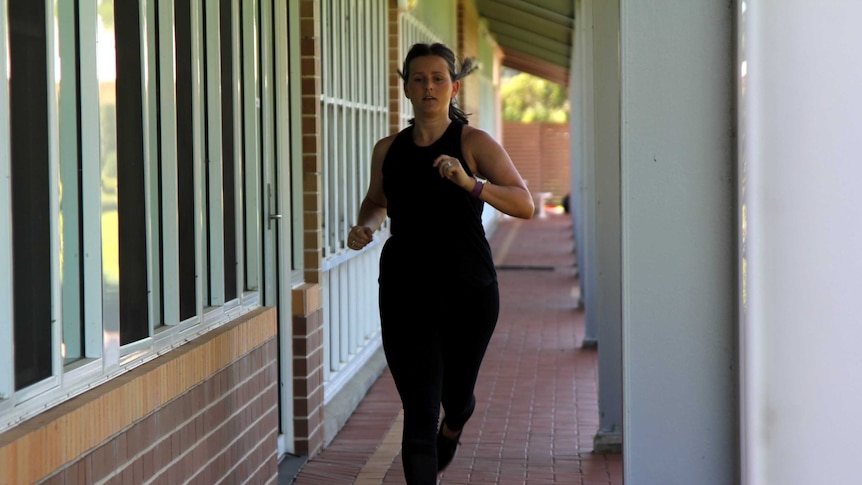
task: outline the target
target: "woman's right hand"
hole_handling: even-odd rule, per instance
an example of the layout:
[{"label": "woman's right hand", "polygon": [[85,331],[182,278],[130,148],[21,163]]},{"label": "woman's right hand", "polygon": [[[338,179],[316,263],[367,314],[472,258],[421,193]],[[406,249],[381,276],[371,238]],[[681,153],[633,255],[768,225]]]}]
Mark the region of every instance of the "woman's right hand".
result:
[{"label": "woman's right hand", "polygon": [[373,232],[368,226],[354,226],[348,231],[347,242],[347,247],[353,250],[360,250],[373,241]]}]

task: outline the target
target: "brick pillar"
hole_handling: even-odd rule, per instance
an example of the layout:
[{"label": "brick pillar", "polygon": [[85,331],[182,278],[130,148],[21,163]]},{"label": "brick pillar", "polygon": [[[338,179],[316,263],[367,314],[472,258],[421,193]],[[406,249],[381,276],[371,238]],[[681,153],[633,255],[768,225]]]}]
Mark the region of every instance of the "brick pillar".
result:
[{"label": "brick pillar", "polygon": [[300,28],[302,139],[304,274],[306,283],[292,290],[293,329],[293,375],[295,446],[296,454],[312,456],[321,450],[324,444],[323,331],[321,278],[323,246],[322,229],[322,166],[321,91],[320,0],[300,0]]},{"label": "brick pillar", "polygon": [[324,391],[323,380],[324,376],[323,357],[324,353],[323,344],[322,293],[320,285],[308,283],[295,288],[292,293],[292,304],[294,312],[293,323],[293,363],[294,375],[293,384],[294,406],[295,445],[297,454],[312,456],[321,450],[325,440],[324,417]]},{"label": "brick pillar", "polygon": [[322,184],[321,176],[322,162],[320,154],[322,150],[321,107],[320,99],[321,90],[320,0],[301,0],[300,15],[300,28],[301,44],[300,49],[301,63],[302,155],[303,179],[304,236],[305,248],[304,259],[305,281],[320,283],[322,260]]}]

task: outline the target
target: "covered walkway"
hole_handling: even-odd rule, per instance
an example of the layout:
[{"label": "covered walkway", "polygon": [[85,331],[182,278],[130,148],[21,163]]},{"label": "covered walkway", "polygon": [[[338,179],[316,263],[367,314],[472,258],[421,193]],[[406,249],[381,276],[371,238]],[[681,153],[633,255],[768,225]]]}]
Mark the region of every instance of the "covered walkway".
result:
[{"label": "covered walkway", "polygon": [[[622,485],[622,456],[592,453],[592,441],[599,424],[597,397],[597,351],[580,348],[584,330],[584,313],[576,308],[579,291],[570,216],[551,213],[547,217],[528,220],[504,219],[490,239],[498,268],[501,291],[501,316],[476,387],[477,408],[462,437],[462,445],[452,464],[441,476],[440,484],[533,484]],[[401,425],[400,403],[390,375],[386,370],[339,433],[326,449],[306,463],[295,477],[280,476],[280,482],[300,485],[391,484],[404,483],[399,453]]]}]

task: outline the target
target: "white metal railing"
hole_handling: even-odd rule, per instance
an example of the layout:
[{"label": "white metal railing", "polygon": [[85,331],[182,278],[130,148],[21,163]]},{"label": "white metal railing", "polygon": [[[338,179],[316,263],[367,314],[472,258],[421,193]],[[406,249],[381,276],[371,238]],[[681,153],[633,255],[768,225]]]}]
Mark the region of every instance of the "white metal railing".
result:
[{"label": "white metal railing", "polygon": [[362,252],[360,257],[351,258],[323,273],[323,299],[325,339],[325,352],[328,364],[325,369],[325,400],[329,400],[367,360],[380,344],[380,322],[377,304],[378,282],[378,264],[382,243],[377,243]]},{"label": "white metal railing", "polygon": [[382,0],[371,0],[364,5],[359,2],[344,0],[321,1],[322,36],[322,83],[321,87],[323,168],[324,259],[346,250],[346,233],[355,220],[369,177],[371,151],[376,140],[385,135],[388,112],[386,62],[386,2]]},{"label": "white metal railing", "polygon": [[323,304],[325,368],[325,400],[331,398],[379,346],[379,316],[377,308],[377,263],[384,234],[376,244],[359,253],[346,248],[347,231],[356,221],[360,205],[369,181],[371,152],[376,141],[387,134],[388,114],[388,74],[387,69],[388,39],[387,0],[322,0],[321,5],[321,91],[323,242]]}]

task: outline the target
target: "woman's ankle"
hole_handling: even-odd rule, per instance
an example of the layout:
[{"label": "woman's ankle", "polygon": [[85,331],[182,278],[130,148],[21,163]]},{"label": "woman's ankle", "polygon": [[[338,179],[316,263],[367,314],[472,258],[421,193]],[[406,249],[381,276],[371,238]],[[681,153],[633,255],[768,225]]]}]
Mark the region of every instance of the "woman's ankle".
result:
[{"label": "woman's ankle", "polygon": [[446,438],[450,440],[456,440],[460,436],[461,430],[454,431],[450,429],[444,421],[442,427],[441,434]]}]

